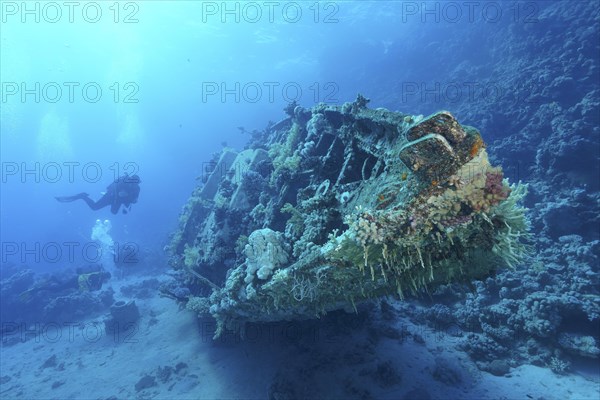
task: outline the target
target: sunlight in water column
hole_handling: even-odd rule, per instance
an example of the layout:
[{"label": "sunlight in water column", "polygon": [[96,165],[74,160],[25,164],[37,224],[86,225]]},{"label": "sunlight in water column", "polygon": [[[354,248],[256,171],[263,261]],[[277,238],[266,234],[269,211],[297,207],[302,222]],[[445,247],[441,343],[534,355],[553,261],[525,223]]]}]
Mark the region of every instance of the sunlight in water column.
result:
[{"label": "sunlight in water column", "polygon": [[62,118],[52,111],[45,114],[40,123],[37,139],[37,154],[39,160],[48,161],[54,161],[73,158],[73,151],[69,129],[69,123],[67,118]]}]

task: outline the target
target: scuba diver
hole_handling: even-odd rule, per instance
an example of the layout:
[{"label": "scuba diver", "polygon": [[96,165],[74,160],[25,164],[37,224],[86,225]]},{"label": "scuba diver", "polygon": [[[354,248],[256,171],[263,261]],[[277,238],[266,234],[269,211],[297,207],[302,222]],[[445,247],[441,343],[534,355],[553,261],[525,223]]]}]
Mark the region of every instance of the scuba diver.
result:
[{"label": "scuba diver", "polygon": [[110,205],[111,213],[117,214],[122,204],[123,206],[123,214],[127,214],[131,207],[131,204],[137,202],[140,190],[139,184],[141,180],[138,175],[131,175],[126,174],[121,176],[107,187],[106,191],[98,201],[93,201],[87,193],[81,193],[71,196],[65,196],[55,197],[58,202],[72,202],[78,200],[83,200],[93,210],[97,210]]}]

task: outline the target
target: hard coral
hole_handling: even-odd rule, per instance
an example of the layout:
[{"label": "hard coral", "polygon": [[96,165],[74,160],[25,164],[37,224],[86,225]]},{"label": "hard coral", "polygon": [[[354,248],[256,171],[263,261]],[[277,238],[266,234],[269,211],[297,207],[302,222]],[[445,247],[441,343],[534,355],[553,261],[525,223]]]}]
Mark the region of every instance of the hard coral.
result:
[{"label": "hard coral", "polygon": [[274,269],[288,262],[288,250],[283,242],[283,235],[268,228],[254,231],[248,238],[248,243],[245,247],[247,274],[245,280],[246,283],[251,283],[255,276],[262,280],[268,279],[272,273]]}]

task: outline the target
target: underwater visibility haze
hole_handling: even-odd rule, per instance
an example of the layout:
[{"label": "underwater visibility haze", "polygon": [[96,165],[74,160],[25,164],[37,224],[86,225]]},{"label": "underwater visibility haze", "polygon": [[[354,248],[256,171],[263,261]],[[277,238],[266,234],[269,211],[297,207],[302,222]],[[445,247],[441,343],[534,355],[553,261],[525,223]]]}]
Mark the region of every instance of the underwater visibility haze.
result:
[{"label": "underwater visibility haze", "polygon": [[600,397],[600,7],[598,1],[285,1],[281,2],[211,1],[19,2],[2,0],[0,33],[1,245],[0,280],[0,399],[596,399]]}]

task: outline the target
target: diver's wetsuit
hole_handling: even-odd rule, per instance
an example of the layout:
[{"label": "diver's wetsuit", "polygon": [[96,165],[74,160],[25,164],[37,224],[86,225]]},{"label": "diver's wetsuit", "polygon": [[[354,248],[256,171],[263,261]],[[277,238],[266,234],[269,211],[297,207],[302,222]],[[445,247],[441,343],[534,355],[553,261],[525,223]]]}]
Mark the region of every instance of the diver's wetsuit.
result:
[{"label": "diver's wetsuit", "polygon": [[127,213],[132,203],[136,203],[139,195],[140,189],[139,184],[141,181],[138,175],[131,176],[125,175],[120,177],[108,186],[104,195],[97,201],[92,200],[87,193],[81,193],[71,196],[55,197],[60,202],[70,202],[78,200],[83,200],[93,210],[97,210],[110,205],[112,214],[117,214],[121,205],[124,205],[123,213]]}]

